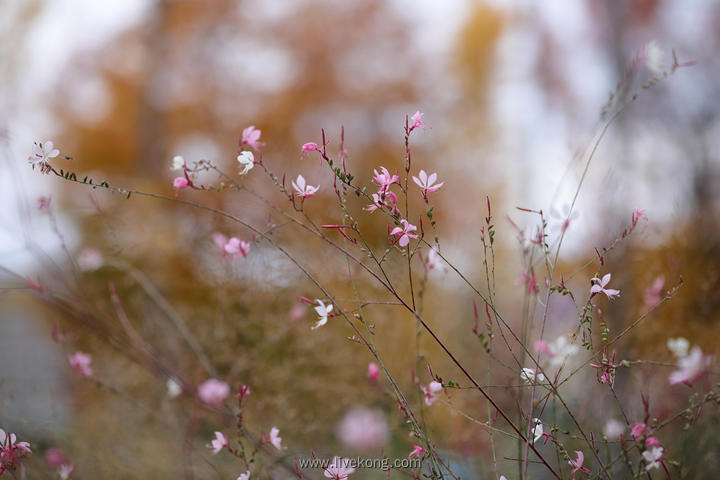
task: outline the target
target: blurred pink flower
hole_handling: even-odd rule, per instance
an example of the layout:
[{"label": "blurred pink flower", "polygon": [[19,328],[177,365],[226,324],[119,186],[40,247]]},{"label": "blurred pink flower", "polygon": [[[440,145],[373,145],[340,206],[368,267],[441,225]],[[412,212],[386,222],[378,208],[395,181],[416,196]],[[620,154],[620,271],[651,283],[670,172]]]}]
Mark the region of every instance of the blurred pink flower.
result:
[{"label": "blurred pink flower", "polygon": [[49,467],[56,469],[62,465],[71,463],[69,459],[62,450],[55,448],[50,448],[44,453],[44,458]]},{"label": "blurred pink flower", "polygon": [[437,177],[437,173],[432,173],[429,177],[424,170],[420,170],[419,174],[419,178],[415,176],[412,177],[414,182],[421,188],[423,189],[423,196],[426,197],[428,193],[433,193],[439,190],[444,184],[444,182],[438,183],[440,184],[435,184]]},{"label": "blurred pink flower", "polygon": [[373,170],[374,174],[373,178],[380,188],[378,193],[383,193],[387,192],[391,184],[399,182],[399,176],[396,174],[391,175],[388,170],[384,167],[380,167],[381,171],[380,173],[375,169]]},{"label": "blurred pink flower", "polygon": [[46,211],[49,210],[51,202],[51,197],[47,196],[40,196],[38,199],[38,210],[42,212],[42,211]]},{"label": "blurred pink flower", "polygon": [[605,289],[606,285],[610,282],[612,274],[608,273],[600,279],[594,276],[591,280],[598,283],[592,285],[591,290],[590,289],[591,294],[603,293],[610,299],[615,297],[619,295],[620,291],[613,289]]},{"label": "blurred pink flower", "polygon": [[186,188],[189,184],[188,180],[184,177],[176,177],[173,181],[173,187],[179,190],[180,189]]},{"label": "blurred pink flower", "polygon": [[585,473],[590,473],[590,471],[582,466],[584,461],[584,455],[582,451],[575,451],[576,455],[576,460],[569,460],[568,463],[571,467],[574,467],[571,473],[574,476],[577,471],[580,470]]},{"label": "blurred pink flower", "polygon": [[382,447],[386,442],[388,438],[388,426],[384,414],[381,410],[373,409],[360,406],[355,406],[348,411],[336,426],[336,434],[341,443],[353,449],[369,451]]},{"label": "blurred pink flower", "polygon": [[296,190],[297,194],[303,198],[309,197],[315,194],[319,190],[319,186],[316,187],[306,184],[306,181],[303,176],[299,174],[296,180],[291,182],[292,186]]},{"label": "blurred pink flower", "polygon": [[225,245],[227,244],[228,238],[224,234],[215,232],[212,236],[212,239],[214,244],[218,249],[223,256],[225,256],[227,252],[225,250]]},{"label": "blurred pink flower", "polygon": [[633,424],[631,427],[631,436],[636,439],[645,435],[647,428],[646,424],[644,423],[638,423],[640,422]]},{"label": "blurred pink flower", "polygon": [[290,310],[289,315],[292,321],[299,321],[305,314],[308,308],[304,305],[296,302]]},{"label": "blurred pink flower", "polygon": [[657,446],[661,446],[661,444],[659,440],[655,437],[651,436],[645,439],[645,446],[648,447]]},{"label": "blurred pink flower", "polygon": [[282,439],[279,435],[279,429],[276,427],[272,427],[270,433],[270,437],[269,442],[279,450],[282,450]]},{"label": "blurred pink flower", "polygon": [[644,209],[635,208],[632,214],[632,227],[635,228],[640,219],[644,219],[647,221],[648,219],[645,213]]},{"label": "blurred pink flower", "polygon": [[618,421],[619,420],[611,419],[606,422],[603,431],[603,433],[609,440],[613,441],[619,439],[623,433],[625,429],[625,425]]},{"label": "blurred pink flower", "polygon": [[416,111],[411,117],[412,125],[411,123],[410,130],[413,130],[424,126],[424,123],[422,118],[423,116],[425,114],[419,111]]},{"label": "blurred pink flower", "polygon": [[216,430],[215,435],[216,438],[212,440],[210,445],[207,446],[212,449],[213,456],[218,453],[225,447],[229,445],[227,438],[220,432]]},{"label": "blurred pink flower", "polygon": [[203,402],[211,406],[217,407],[223,404],[229,395],[230,393],[230,388],[227,383],[217,379],[212,378],[207,380],[198,386],[198,396]]},{"label": "blurred pink flower", "polygon": [[78,267],[81,271],[94,271],[100,268],[104,264],[103,258],[100,252],[96,249],[87,247],[81,250],[78,255],[76,261],[77,261]]},{"label": "blurred pink flower", "polygon": [[662,294],[664,285],[664,276],[659,276],[654,280],[652,284],[645,289],[644,294],[644,301],[646,306],[653,306],[660,302],[662,298]]},{"label": "blurred pink flower", "polygon": [[355,468],[350,466],[350,459],[346,458],[340,459],[342,458],[335,456],[329,466],[324,470],[324,477],[334,480],[343,480],[347,479],[349,475],[355,472]]},{"label": "blurred pink flower", "polygon": [[240,142],[241,145],[245,144],[248,145],[257,151],[263,144],[259,140],[261,134],[261,130],[257,129],[252,125],[243,130],[242,135]]},{"label": "blurred pink flower", "polygon": [[377,381],[379,377],[379,372],[380,370],[377,364],[376,364],[372,362],[368,365],[367,375],[368,379],[373,382]]},{"label": "blurred pink flower", "polygon": [[442,384],[436,381],[431,381],[427,386],[423,387],[424,397],[425,402],[427,406],[431,406],[439,397],[438,392],[442,391]]},{"label": "blurred pink flower", "polygon": [[243,398],[250,395],[251,394],[251,390],[249,386],[244,384],[239,386],[239,390],[237,394],[233,397],[238,398]]},{"label": "blurred pink flower", "polygon": [[444,263],[438,252],[434,248],[429,248],[427,254],[427,260],[425,264],[425,268],[429,270],[436,269],[440,269],[447,272],[448,268]]},{"label": "blurred pink flower", "polygon": [[414,456],[416,456],[420,457],[422,454],[422,453],[424,450],[421,446],[417,445],[413,445],[413,449],[408,456],[408,458],[410,458]]},{"label": "blurred pink flower", "polygon": [[88,377],[93,375],[93,371],[90,365],[92,361],[91,355],[79,351],[68,357],[69,364],[79,373],[84,376],[88,376]]},{"label": "blurred pink flower", "polygon": [[711,362],[711,357],[704,356],[700,347],[696,346],[690,350],[688,355],[679,359],[677,365],[679,369],[670,374],[669,379],[670,384],[685,383],[683,384],[690,385],[702,376],[702,375]]},{"label": "blurred pink flower", "polygon": [[246,259],[250,249],[250,243],[241,240],[235,237],[231,237],[227,242],[224,247],[226,253],[233,256],[233,259],[236,259],[240,254]]},{"label": "blurred pink flower", "polygon": [[317,143],[313,142],[309,142],[302,145],[302,152],[317,151],[319,150]]},{"label": "blurred pink flower", "polygon": [[402,225],[402,227],[396,227],[391,231],[391,235],[399,236],[398,244],[402,247],[406,247],[409,243],[411,239],[417,238],[416,234],[410,233],[417,230],[417,227],[406,220],[403,219],[399,221]]}]

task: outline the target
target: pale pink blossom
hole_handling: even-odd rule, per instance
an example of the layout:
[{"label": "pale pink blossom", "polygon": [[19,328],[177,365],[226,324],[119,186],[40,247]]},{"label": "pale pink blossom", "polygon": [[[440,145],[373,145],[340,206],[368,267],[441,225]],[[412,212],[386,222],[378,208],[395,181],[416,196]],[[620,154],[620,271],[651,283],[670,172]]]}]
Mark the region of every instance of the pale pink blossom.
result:
[{"label": "pale pink blossom", "polygon": [[243,473],[236,479],[239,480],[250,480],[250,478],[251,474],[249,470],[244,473]]},{"label": "pale pink blossom", "polygon": [[404,219],[400,220],[402,227],[396,227],[391,231],[391,235],[399,236],[398,244],[402,247],[406,247],[409,243],[411,239],[417,238],[417,235],[410,232],[417,231],[417,227],[406,220]]},{"label": "pale pink blossom", "polygon": [[272,427],[270,433],[270,437],[269,442],[279,450],[282,450],[282,439],[279,435],[279,429],[276,427]]},{"label": "pale pink blossom", "polygon": [[51,201],[51,197],[47,196],[40,196],[38,199],[38,211],[42,212],[50,209]]},{"label": "pale pink blossom", "polygon": [[632,214],[632,227],[635,228],[638,223],[640,219],[644,219],[647,221],[648,219],[645,213],[644,209],[635,208]]},{"label": "pale pink blossom", "polygon": [[605,288],[611,279],[611,275],[612,274],[608,273],[600,279],[594,276],[591,280],[597,284],[592,285],[591,290],[590,289],[591,294],[603,293],[610,299],[611,299],[619,295],[620,291],[615,289],[607,289]]},{"label": "pale pink blossom", "polygon": [[645,470],[648,471],[654,468],[659,468],[661,465],[661,459],[663,458],[664,450],[662,447],[656,447],[658,446],[650,448],[652,449],[644,451],[642,453],[643,460],[647,463],[646,464]]},{"label": "pale pink blossom", "polygon": [[559,367],[571,356],[575,354],[579,351],[579,347],[571,343],[568,339],[567,335],[562,335],[550,344],[542,340],[538,340],[535,344],[535,351],[538,353],[544,353],[548,355],[550,365],[554,367]]},{"label": "pale pink blossom", "polygon": [[84,376],[88,376],[88,377],[93,375],[93,371],[90,365],[92,361],[91,355],[79,351],[68,357],[69,364],[79,373]]},{"label": "pale pink blossom", "polygon": [[447,273],[447,267],[441,257],[439,253],[434,249],[430,248],[427,253],[427,260],[425,264],[425,268],[429,270],[436,269],[441,269]]},{"label": "pale pink blossom", "polygon": [[690,385],[700,378],[711,362],[711,357],[703,355],[701,348],[696,346],[690,350],[689,354],[679,359],[677,364],[678,369],[670,374],[669,379],[670,384],[685,383],[683,384]]},{"label": "pale pink blossom", "polygon": [[424,170],[420,170],[418,177],[414,176],[412,177],[414,182],[423,190],[423,196],[426,197],[428,193],[433,193],[439,190],[444,184],[444,182],[440,182],[439,184],[435,184],[437,178],[437,174],[433,173],[428,176],[428,175]]},{"label": "pale pink blossom", "polygon": [[411,117],[412,125],[411,123],[410,130],[413,130],[417,128],[424,127],[424,123],[422,117],[425,114],[419,111],[416,111]]},{"label": "pale pink blossom", "polygon": [[253,153],[249,151],[243,151],[237,156],[237,160],[243,168],[239,173],[239,175],[246,175],[254,166],[255,161]]},{"label": "pale pink blossom", "polygon": [[71,463],[69,459],[63,451],[57,448],[49,448],[45,453],[44,458],[47,463],[51,468],[56,469],[62,465]]},{"label": "pale pink blossom", "polygon": [[393,192],[389,190],[383,194],[373,193],[371,196],[373,200],[373,203],[367,206],[364,210],[372,212],[379,208],[385,207],[389,209],[393,214],[399,211],[397,207],[397,196]]},{"label": "pale pink blossom", "polygon": [[223,256],[225,256],[227,252],[225,250],[225,246],[228,242],[228,238],[224,234],[215,232],[212,236],[212,239],[214,244],[218,249]]},{"label": "pale pink blossom", "polygon": [[653,306],[660,302],[662,298],[663,289],[665,280],[663,276],[659,276],[654,280],[652,284],[645,289],[644,294],[644,302],[646,306]]},{"label": "pale pink blossom", "polygon": [[223,247],[225,252],[230,255],[235,259],[239,256],[242,255],[243,258],[247,258],[251,247],[250,243],[241,240],[235,237],[231,237]]},{"label": "pale pink blossom", "polygon": [[561,231],[564,232],[568,229],[572,221],[576,220],[579,216],[579,212],[571,208],[570,204],[564,204],[561,210],[559,210],[553,207],[550,212],[551,216],[561,225]]},{"label": "pale pink blossom", "polygon": [[243,384],[239,386],[239,390],[237,394],[234,395],[235,398],[239,398],[241,399],[251,394],[251,390],[249,386],[244,384]]},{"label": "pale pink blossom", "polygon": [[43,169],[49,165],[50,158],[56,158],[59,154],[59,150],[55,149],[52,141],[48,141],[44,142],[34,142],[32,155],[28,157],[29,164],[38,165]]},{"label": "pale pink blossom", "polygon": [[263,144],[259,140],[261,134],[261,130],[257,129],[252,125],[243,130],[241,139],[240,144],[243,145],[243,144],[248,145],[252,148],[258,150]]},{"label": "pale pink blossom", "polygon": [[574,469],[570,472],[574,476],[577,471],[580,470],[585,473],[590,473],[590,471],[582,466],[584,462],[584,455],[582,451],[575,451],[576,455],[576,460],[569,460],[568,463]]},{"label": "pale pink blossom", "polygon": [[410,458],[414,456],[420,457],[424,451],[423,447],[422,447],[418,445],[413,445],[413,449],[408,456],[408,458]]},{"label": "pale pink blossom", "polygon": [[377,449],[383,446],[387,441],[389,434],[388,423],[382,410],[368,408],[360,406],[355,406],[348,411],[336,426],[336,434],[341,443],[353,449],[365,451],[369,451]]},{"label": "pale pink blossom", "polygon": [[343,480],[347,479],[349,475],[355,472],[355,468],[352,467],[350,459],[336,456],[324,471],[324,477],[334,480]]},{"label": "pale pink blossom", "polygon": [[179,190],[187,187],[189,184],[188,180],[184,177],[176,177],[173,181],[173,186],[174,188]]},{"label": "pale pink blossom", "polygon": [[303,153],[311,151],[318,151],[319,149],[318,144],[314,142],[307,142],[302,145],[302,151]]},{"label": "pale pink blossom", "polygon": [[314,187],[306,183],[305,179],[300,173],[296,180],[291,182],[292,186],[296,190],[297,194],[303,198],[309,197],[315,194],[319,190],[319,186]]},{"label": "pale pink blossom", "polygon": [[687,356],[690,346],[690,342],[686,339],[682,337],[676,338],[670,338],[667,342],[667,346],[671,351],[676,358],[682,358]]},{"label": "pale pink blossom", "polygon": [[299,303],[295,303],[291,308],[289,314],[290,318],[294,321],[298,321],[303,318],[308,308],[304,305]]},{"label": "pale pink blossom", "polygon": [[94,271],[102,267],[104,262],[102,255],[97,249],[91,248],[83,248],[79,253],[76,260],[77,261],[78,267],[81,271]]},{"label": "pale pink blossom", "polygon": [[422,388],[424,395],[424,400],[427,406],[431,406],[439,397],[439,393],[443,388],[441,383],[436,381],[432,381],[426,386]]},{"label": "pale pink blossom", "polygon": [[373,170],[374,174],[373,178],[380,188],[378,193],[386,193],[391,185],[399,182],[399,176],[396,174],[391,175],[388,170],[384,167],[380,167],[381,171],[380,173],[375,169]]},{"label": "pale pink blossom", "polygon": [[625,430],[625,425],[615,419],[611,419],[606,422],[603,430],[603,434],[610,440],[613,441],[619,439]]},{"label": "pale pink blossom", "polygon": [[377,364],[376,364],[372,362],[368,364],[367,375],[368,379],[372,382],[376,382],[378,379],[380,370]]},{"label": "pale pink blossom", "polygon": [[333,308],[332,303],[326,306],[322,300],[316,299],[318,306],[314,307],[315,310],[319,317],[316,325],[312,327],[313,330],[322,326],[326,324],[328,320],[328,315],[332,312]]},{"label": "pale pink blossom", "polygon": [[660,440],[653,436],[651,436],[647,438],[646,437],[645,444],[646,447],[661,446]]},{"label": "pale pink blossom", "polygon": [[213,456],[221,451],[221,450],[229,445],[228,441],[224,434],[216,430],[215,435],[215,439],[213,439],[208,447],[212,449]]},{"label": "pale pink blossom", "polygon": [[185,159],[181,156],[178,155],[173,157],[171,169],[172,171],[182,170],[186,168],[186,163]]},{"label": "pale pink blossom", "polygon": [[218,407],[222,405],[230,394],[230,387],[226,382],[212,378],[207,380],[198,386],[198,397],[205,403],[214,407]]}]

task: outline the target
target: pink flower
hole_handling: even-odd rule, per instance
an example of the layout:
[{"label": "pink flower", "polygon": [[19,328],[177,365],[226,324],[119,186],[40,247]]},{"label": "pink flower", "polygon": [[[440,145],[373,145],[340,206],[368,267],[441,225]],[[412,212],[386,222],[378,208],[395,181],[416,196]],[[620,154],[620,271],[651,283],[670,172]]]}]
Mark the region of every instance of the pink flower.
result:
[{"label": "pink flower", "polygon": [[372,195],[373,203],[367,206],[364,210],[372,212],[379,208],[385,207],[389,209],[393,213],[398,212],[397,205],[397,197],[392,191],[388,191],[383,194],[373,193]]},{"label": "pink flower", "polygon": [[649,436],[645,441],[645,446],[648,447],[657,446],[661,446],[661,444],[659,440],[655,437],[653,436]]},{"label": "pink flower", "polygon": [[433,381],[423,388],[425,402],[427,406],[431,406],[439,397],[438,392],[442,391],[442,384],[436,381]]},{"label": "pink flower", "polygon": [[13,433],[8,434],[2,429],[0,429],[0,476],[6,470],[15,471],[21,464],[21,459],[26,455],[32,453],[29,442],[17,442],[17,436]]},{"label": "pink flower", "polygon": [[276,427],[272,427],[270,433],[270,438],[269,442],[279,450],[282,450],[282,439],[279,435],[279,429]]},{"label": "pink flower", "polygon": [[214,407],[218,407],[224,403],[230,393],[230,387],[227,383],[217,379],[212,378],[207,380],[198,386],[198,397],[205,403]]},{"label": "pink flower", "polygon": [[251,394],[251,390],[249,386],[247,385],[240,385],[239,390],[239,391],[235,396],[235,398],[239,398],[241,399]]},{"label": "pink flower", "polygon": [[644,219],[647,221],[648,219],[645,213],[645,209],[641,209],[635,208],[632,214],[632,227],[635,228],[640,219]]},{"label": "pink flower", "polygon": [[381,167],[381,174],[375,169],[373,170],[374,174],[373,178],[380,188],[378,193],[383,193],[387,192],[389,187],[394,183],[399,183],[399,177],[397,174],[391,175],[385,167]]},{"label": "pink flower", "polygon": [[420,456],[424,450],[421,446],[417,445],[413,445],[413,449],[408,456],[408,458],[410,458],[414,456]]},{"label": "pink flower", "polygon": [[224,246],[224,251],[228,254],[233,256],[233,259],[236,259],[240,254],[246,259],[250,249],[250,243],[241,240],[235,237],[231,237],[228,241]]},{"label": "pink flower", "polygon": [[80,251],[77,257],[77,263],[80,270],[85,272],[90,271],[94,271],[102,267],[104,262],[101,253],[97,249],[91,248],[85,248]]},{"label": "pink flower", "polygon": [[55,149],[52,141],[47,141],[45,142],[34,142],[32,155],[28,157],[28,162],[34,166],[39,165],[44,170],[49,164],[49,160],[58,156],[59,154],[59,150]]},{"label": "pink flower", "polygon": [[574,467],[571,473],[574,478],[574,474],[579,470],[585,473],[591,473],[587,468],[583,468],[584,456],[583,452],[579,451],[575,451],[577,457],[576,460],[571,460],[567,463],[572,467]]},{"label": "pink flower", "polygon": [[444,184],[444,182],[438,183],[440,184],[435,184],[437,177],[437,173],[432,173],[429,177],[424,170],[420,170],[419,174],[419,178],[414,176],[412,177],[414,182],[421,188],[423,189],[423,196],[426,197],[428,193],[433,193],[439,190]]},{"label": "pink flower", "polygon": [[615,297],[619,295],[620,291],[613,289],[605,289],[606,285],[610,282],[612,274],[608,273],[602,277],[602,280],[596,277],[592,278],[591,280],[597,283],[592,286],[590,290],[591,294],[603,293],[610,299]]},{"label": "pink flower", "polygon": [[302,145],[302,151],[303,153],[311,151],[318,151],[319,149],[317,143],[313,142],[309,142]]},{"label": "pink flower", "polygon": [[378,380],[379,376],[379,372],[380,370],[377,364],[376,364],[372,362],[368,365],[367,375],[368,379],[372,382],[376,382]]},{"label": "pink flower", "polygon": [[69,364],[79,373],[84,376],[88,377],[93,375],[93,371],[90,365],[92,361],[91,355],[78,351],[68,358]]},{"label": "pink flower", "polygon": [[534,350],[535,348],[536,353],[543,353],[547,354],[551,356],[553,355],[552,351],[550,349],[549,345],[546,341],[542,340],[537,340],[534,345]]},{"label": "pink flower", "polygon": [[644,294],[644,301],[646,306],[653,306],[660,302],[662,298],[662,293],[664,285],[664,276],[659,276],[654,280],[652,284],[645,289]]},{"label": "pink flower", "polygon": [[384,414],[382,410],[372,409],[360,406],[354,406],[347,412],[336,426],[335,432],[341,443],[355,450],[369,451],[377,449],[383,446],[387,441],[389,435],[387,422]]},{"label": "pink flower", "polygon": [[411,131],[417,128],[423,127],[424,123],[422,118],[424,114],[420,111],[416,111],[415,114],[413,114],[411,118],[412,124],[410,128]]},{"label": "pink flower", "polygon": [[257,129],[252,125],[243,130],[241,139],[240,143],[241,145],[245,144],[248,145],[257,151],[263,144],[259,140],[261,134],[261,130]]},{"label": "pink flower", "polygon": [[229,445],[227,438],[220,432],[216,430],[215,435],[216,438],[212,440],[210,445],[207,446],[212,449],[213,456],[221,451],[221,450]]},{"label": "pink flower", "polygon": [[173,187],[179,190],[180,189],[186,188],[189,184],[188,180],[184,177],[176,177],[173,181]]},{"label": "pink flower", "polygon": [[684,383],[689,386],[694,382],[701,377],[704,372],[711,362],[710,356],[704,356],[700,347],[696,346],[690,350],[689,354],[679,359],[677,365],[679,369],[670,374],[669,379],[670,384]]},{"label": "pink flower", "polygon": [[45,211],[49,210],[51,202],[51,197],[47,196],[42,196],[38,198],[38,211]]},{"label": "pink flower", "polygon": [[406,247],[409,243],[411,239],[417,238],[417,235],[410,233],[417,230],[417,227],[406,220],[402,219],[400,222],[402,225],[402,227],[396,227],[391,231],[391,235],[399,236],[399,240],[398,242],[401,247]]},{"label": "pink flower", "polygon": [[636,423],[631,426],[631,436],[635,439],[636,439],[645,435],[647,428],[646,424],[644,423]]},{"label": "pink flower", "polygon": [[296,180],[291,182],[294,189],[296,190],[297,194],[303,198],[309,197],[313,195],[319,190],[319,186],[315,187],[306,184],[306,181],[303,176],[299,174]]},{"label": "pink flower", "polygon": [[212,236],[212,239],[214,244],[218,249],[223,256],[225,256],[227,252],[225,250],[225,246],[228,242],[228,238],[224,234],[215,232]]},{"label": "pink flower", "polygon": [[447,266],[444,265],[443,261],[438,252],[434,249],[430,248],[427,253],[427,260],[425,264],[425,269],[431,270],[436,268],[440,268],[446,272],[447,272]]},{"label": "pink flower", "polygon": [[44,458],[47,463],[51,468],[55,469],[65,464],[69,464],[70,461],[63,451],[59,449],[55,448],[49,448],[45,453]]},{"label": "pink flower", "polygon": [[350,459],[346,458],[341,459],[340,457],[336,456],[330,464],[324,471],[324,477],[334,480],[343,480],[347,479],[349,475],[355,472],[355,468],[350,465]]}]

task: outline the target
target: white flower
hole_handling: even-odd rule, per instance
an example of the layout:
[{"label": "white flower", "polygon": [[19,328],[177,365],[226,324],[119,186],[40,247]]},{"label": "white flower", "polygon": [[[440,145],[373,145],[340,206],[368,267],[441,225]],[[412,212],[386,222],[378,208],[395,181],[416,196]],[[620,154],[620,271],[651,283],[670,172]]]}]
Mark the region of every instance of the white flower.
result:
[{"label": "white flower", "polygon": [[536,373],[536,370],[529,368],[523,368],[520,374],[521,379],[527,383],[532,384],[536,382],[545,382],[546,379],[542,373]]},{"label": "white flower", "polygon": [[274,446],[279,450],[282,450],[282,444],[281,446],[282,439],[279,435],[279,429],[276,427],[272,427],[272,428],[270,432],[270,443]]},{"label": "white flower", "polygon": [[169,398],[176,398],[182,391],[181,385],[173,378],[168,378],[166,384],[167,394]]},{"label": "white flower", "polygon": [[248,151],[243,151],[238,155],[237,160],[243,168],[239,173],[241,175],[245,175],[253,168],[254,164],[254,156],[252,152]]},{"label": "white flower", "polygon": [[711,358],[703,355],[701,348],[696,346],[690,350],[689,354],[679,359],[677,364],[678,369],[670,374],[669,379],[670,384],[683,383],[690,385],[699,378],[710,364]]},{"label": "white flower", "polygon": [[240,475],[237,479],[238,480],[250,480],[250,472],[249,470],[244,473]]},{"label": "white flower", "polygon": [[97,270],[102,267],[103,263],[103,258],[100,252],[93,248],[85,248],[77,255],[77,262],[78,266],[81,271],[93,271]]},{"label": "white flower", "polygon": [[298,195],[304,198],[310,197],[314,194],[319,190],[319,186],[315,187],[306,184],[306,181],[303,176],[299,174],[296,180],[291,182],[293,187],[296,191]]},{"label": "white flower", "polygon": [[32,155],[28,157],[28,161],[33,165],[39,164],[42,166],[46,165],[49,161],[49,159],[57,157],[59,154],[59,150],[55,149],[52,141],[43,142],[34,142]]},{"label": "white flower", "polygon": [[185,161],[183,157],[178,155],[173,157],[172,165],[171,170],[180,170],[184,169],[185,165]]},{"label": "white flower", "polygon": [[656,75],[661,75],[665,72],[664,57],[664,51],[659,46],[656,41],[651,41],[645,46],[644,57],[647,67]]},{"label": "white flower", "polygon": [[687,356],[690,344],[688,340],[682,337],[668,339],[667,346],[671,351],[677,358],[682,358]]},{"label": "white flower", "polygon": [[216,438],[211,441],[211,444],[207,446],[212,449],[213,455],[217,454],[224,448],[228,445],[228,441],[224,434],[216,430],[215,435]]},{"label": "white flower", "polygon": [[317,328],[326,324],[328,320],[328,314],[333,310],[333,306],[334,305],[330,304],[326,306],[322,300],[317,299],[318,306],[314,307],[315,311],[318,313],[319,318],[315,326],[312,327],[313,330]]},{"label": "white flower", "polygon": [[550,360],[550,364],[555,367],[559,367],[564,363],[566,359],[578,352],[579,348],[577,345],[571,344],[566,336],[562,335],[553,342],[548,345],[552,355]]},{"label": "white flower", "polygon": [[535,424],[532,429],[531,432],[534,436],[533,444],[534,443],[535,443],[543,436],[544,432],[542,423],[540,419],[538,418],[534,418],[533,421]]},{"label": "white flower", "polygon": [[641,453],[643,458],[647,464],[645,468],[647,472],[648,471],[653,468],[660,468],[660,462],[658,461],[663,455],[664,448],[660,447],[654,447],[650,450],[647,450]]},{"label": "white flower", "polygon": [[355,468],[351,466],[351,460],[348,458],[341,458],[336,456],[330,464],[324,471],[324,477],[336,480],[346,480],[350,474],[355,473]]},{"label": "white flower", "polygon": [[604,435],[610,440],[617,440],[625,430],[625,425],[618,421],[614,419],[607,420],[607,422],[603,430]]},{"label": "white flower", "polygon": [[71,464],[62,464],[58,469],[57,473],[58,473],[60,479],[63,480],[67,480],[69,479],[71,474],[75,467]]}]

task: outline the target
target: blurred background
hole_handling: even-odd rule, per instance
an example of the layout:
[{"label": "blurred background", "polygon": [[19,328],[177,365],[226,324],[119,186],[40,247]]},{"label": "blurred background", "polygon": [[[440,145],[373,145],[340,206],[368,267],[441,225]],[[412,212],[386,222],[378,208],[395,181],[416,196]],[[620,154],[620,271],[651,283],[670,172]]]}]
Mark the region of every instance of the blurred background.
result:
[{"label": "blurred background", "polygon": [[[169,165],[174,154],[193,162],[205,158],[232,172],[241,131],[251,124],[262,130],[263,160],[276,174],[303,175],[322,190],[305,204],[307,212],[324,223],[342,223],[341,210],[333,207],[332,176],[313,155],[300,155],[300,146],[326,133],[335,153],[344,127],[349,169],[361,184],[370,184],[372,168],[403,169],[405,116],[421,109],[427,128],[413,134],[413,167],[437,173],[446,186],[432,197],[443,254],[480,285],[483,271],[481,234],[487,194],[492,200],[497,236],[498,304],[510,323],[543,308],[535,299],[521,309],[524,288],[515,281],[524,266],[516,228],[531,233],[539,220],[515,207],[561,211],[570,204],[584,169],[587,149],[605,121],[602,114],[656,75],[637,59],[652,40],[665,52],[658,62],[670,71],[673,48],[680,61],[696,61],[641,94],[611,127],[590,167],[563,248],[559,272],[569,276],[622,233],[635,207],[645,209],[648,220],[608,255],[602,273],[610,272],[622,298],[604,306],[603,318],[615,334],[648,309],[645,290],[661,277],[666,290],[684,280],[680,293],[617,347],[621,358],[671,359],[664,343],[671,336],[683,336],[713,353],[720,299],[720,92],[719,87],[720,3],[700,0],[576,1],[242,0],[135,0],[92,2],[73,0],[1,0],[0,5],[0,201],[0,261],[3,287],[0,299],[0,425],[36,445],[31,478],[53,478],[41,459],[46,448],[59,447],[73,458],[79,478],[235,478],[242,470],[229,455],[211,457],[204,447],[216,429],[232,432],[233,416],[201,414],[188,398],[168,399],[164,381],[171,375],[192,388],[210,375],[254,390],[244,418],[256,433],[279,425],[288,454],[353,454],[407,456],[413,442],[392,398],[368,386],[365,375],[370,356],[362,347],[344,339],[352,332],[339,321],[310,333],[314,312],[296,303],[296,294],[315,299],[323,294],[267,243],[254,243],[249,258],[230,265],[215,252],[213,232],[250,239],[251,233],[223,220],[173,204],[93,190],[32,171],[26,162],[34,141],[50,140],[71,160],[57,159],[55,165],[117,186],[174,195]],[[488,357],[473,334],[473,294],[455,274],[432,271],[424,298],[425,317],[479,376],[485,374]],[[461,379],[436,346],[421,336],[422,363],[415,360],[416,327],[408,314],[392,308],[369,308],[378,346],[392,372],[411,393],[413,367],[422,384],[429,382],[426,361],[446,379]],[[492,478],[488,433],[443,404],[425,412],[434,440],[468,478]],[[344,261],[311,237],[282,225],[272,233],[341,299],[353,298]],[[662,416],[685,406],[688,392],[676,388],[666,395],[668,367],[626,370],[617,381],[635,419],[642,416],[639,388],[651,396],[655,415]],[[283,221],[249,193],[182,192],[182,197],[231,212],[264,230]],[[718,447],[707,427],[672,443],[675,457],[693,450],[696,463],[712,471]],[[112,282],[134,327],[155,349],[155,357],[130,353],[108,288]],[[572,332],[578,321],[571,299],[560,296],[551,303],[547,338]],[[65,358],[77,349],[93,353],[95,372],[108,383],[101,387],[72,374]],[[573,404],[586,415],[610,401],[605,389],[588,398],[581,380],[568,382]],[[386,219],[362,212],[360,203],[351,206],[378,251],[386,244]],[[486,407],[474,391],[457,391],[450,402],[486,421]],[[243,181],[279,205],[284,200],[258,170]],[[582,298],[598,268],[597,263],[567,283]],[[360,275],[364,298],[387,301],[386,294]],[[357,424],[374,425],[375,436],[359,445],[352,433]],[[516,383],[516,373],[498,368],[497,384]],[[52,342],[53,324],[72,335],[70,342]],[[514,461],[500,460],[499,468],[510,480],[517,471]],[[195,347],[176,329],[179,317],[197,341]],[[710,478],[686,465],[686,478]],[[139,402],[167,420],[156,424]],[[499,395],[512,406],[516,394],[505,389]],[[39,197],[51,197],[50,209],[38,209]],[[28,280],[54,293],[28,288]],[[402,278],[402,261],[391,272]],[[551,223],[551,242],[560,230]]]}]

